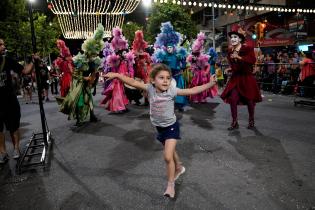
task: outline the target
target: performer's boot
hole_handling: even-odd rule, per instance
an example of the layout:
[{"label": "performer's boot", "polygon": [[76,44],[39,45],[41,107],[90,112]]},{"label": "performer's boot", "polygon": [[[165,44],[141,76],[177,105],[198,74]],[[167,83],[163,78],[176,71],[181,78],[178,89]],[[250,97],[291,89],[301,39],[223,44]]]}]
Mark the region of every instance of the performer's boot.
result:
[{"label": "performer's boot", "polygon": [[75,126],[81,126],[83,124],[80,119],[79,115],[79,111],[77,107],[75,112],[76,116],[76,121],[77,119]]},{"label": "performer's boot", "polygon": [[95,115],[92,109],[90,112],[90,122],[98,122],[99,120]]},{"label": "performer's boot", "polygon": [[255,128],[255,124],[254,119],[250,119],[248,123],[248,124],[247,128],[250,129],[254,129]]},{"label": "performer's boot", "polygon": [[234,130],[239,128],[239,124],[238,124],[237,120],[233,120],[233,121],[230,126],[229,128],[228,126],[228,130],[231,130],[229,131]]},{"label": "performer's boot", "polygon": [[253,129],[255,128],[254,117],[255,103],[253,101],[249,101],[248,104],[248,106],[249,120],[247,128],[249,129]]},{"label": "performer's boot", "polygon": [[234,130],[239,128],[239,125],[237,120],[238,118],[237,109],[237,105],[239,100],[239,96],[236,90],[233,89],[231,93],[231,100],[232,98],[230,105],[231,114],[232,118],[232,122],[230,126],[229,128],[228,126],[228,129],[229,131]]}]

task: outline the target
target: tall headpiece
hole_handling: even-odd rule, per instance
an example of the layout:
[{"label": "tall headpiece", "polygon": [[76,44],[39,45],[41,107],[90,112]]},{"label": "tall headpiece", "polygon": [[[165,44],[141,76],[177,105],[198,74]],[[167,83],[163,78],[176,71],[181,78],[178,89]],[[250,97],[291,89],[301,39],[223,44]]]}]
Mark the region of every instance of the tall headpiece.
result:
[{"label": "tall headpiece", "polygon": [[166,22],[161,24],[161,32],[156,38],[155,46],[160,48],[162,47],[173,46],[173,47],[177,45],[179,43],[180,37],[180,33],[174,31],[173,27],[170,22]]},{"label": "tall headpiece", "polygon": [[60,52],[60,55],[64,58],[71,57],[71,54],[69,48],[66,46],[64,41],[59,39],[57,41],[57,46]]},{"label": "tall headpiece", "polygon": [[101,25],[103,24],[98,24],[98,26],[95,31],[93,37],[89,38],[90,39],[85,40],[82,46],[82,49],[87,56],[93,55],[91,56],[97,56],[102,49],[103,49],[104,45],[103,39],[104,35],[104,27]]},{"label": "tall headpiece", "polygon": [[204,42],[206,38],[205,34],[201,32],[197,35],[197,39],[194,42],[192,46],[192,52],[195,53],[199,52],[200,53],[202,51]]},{"label": "tall headpiece", "polygon": [[142,50],[144,51],[148,46],[147,42],[145,41],[144,40],[143,32],[141,30],[137,30],[135,33],[135,39],[134,39],[132,47],[134,52],[138,52],[138,51]]},{"label": "tall headpiece", "polygon": [[122,50],[128,49],[128,42],[125,38],[122,33],[122,30],[118,27],[115,28],[114,27],[112,32],[113,38],[111,42],[111,48],[116,52]]}]

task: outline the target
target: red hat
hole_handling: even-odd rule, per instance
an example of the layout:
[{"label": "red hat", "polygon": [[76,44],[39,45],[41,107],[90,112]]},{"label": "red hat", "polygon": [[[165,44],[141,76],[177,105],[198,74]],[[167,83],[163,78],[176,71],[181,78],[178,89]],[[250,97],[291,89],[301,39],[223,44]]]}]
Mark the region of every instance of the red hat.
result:
[{"label": "red hat", "polygon": [[234,25],[231,28],[231,30],[228,34],[228,35],[230,38],[232,34],[234,34],[238,36],[239,36],[239,37],[242,41],[240,42],[244,42],[245,40],[246,31],[242,29],[240,25]]}]

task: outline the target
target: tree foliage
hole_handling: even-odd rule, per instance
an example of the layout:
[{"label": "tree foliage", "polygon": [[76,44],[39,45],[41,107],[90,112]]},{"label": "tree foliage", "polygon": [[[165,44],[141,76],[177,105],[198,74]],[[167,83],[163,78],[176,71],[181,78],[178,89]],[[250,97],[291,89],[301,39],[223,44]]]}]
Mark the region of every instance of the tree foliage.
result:
[{"label": "tree foliage", "polygon": [[5,21],[10,21],[12,22],[16,20],[24,19],[24,21],[27,17],[27,13],[28,14],[26,9],[26,1],[24,0],[0,0],[0,22]]},{"label": "tree foliage", "polygon": [[[32,53],[31,31],[27,5],[25,4],[26,0],[1,0],[0,3],[1,7],[0,24],[0,37],[4,39],[6,44],[6,47],[9,53],[18,58],[24,58]],[[57,51],[56,44],[56,40],[61,35],[61,31],[58,22],[54,19],[53,21],[49,21],[46,15],[37,12],[33,14],[33,16],[37,47],[37,51],[43,56],[48,56],[49,54]]]},{"label": "tree foliage", "polygon": [[135,31],[144,29],[138,24],[134,22],[127,22],[127,24],[124,24],[122,28],[123,33],[125,37],[129,42],[129,46],[131,46],[135,36]]},{"label": "tree foliage", "polygon": [[148,20],[147,29],[146,33],[148,41],[151,43],[155,43],[155,38],[160,31],[161,23],[165,22],[170,21],[176,31],[186,36],[190,39],[196,36],[197,32],[196,24],[192,21],[191,16],[188,10],[186,10],[182,7],[179,5],[169,3],[167,4],[154,4],[153,8]]}]

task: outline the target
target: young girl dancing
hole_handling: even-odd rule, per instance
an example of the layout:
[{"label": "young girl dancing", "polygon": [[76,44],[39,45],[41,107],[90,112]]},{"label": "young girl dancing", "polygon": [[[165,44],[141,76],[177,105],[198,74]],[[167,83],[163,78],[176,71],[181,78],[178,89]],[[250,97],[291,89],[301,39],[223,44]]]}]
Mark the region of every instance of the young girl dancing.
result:
[{"label": "young girl dancing", "polygon": [[177,140],[181,139],[180,134],[179,124],[176,119],[176,116],[174,112],[174,104],[176,95],[183,96],[194,95],[212,87],[216,84],[216,80],[214,76],[210,78],[212,79],[206,84],[187,89],[181,89],[177,88],[175,83],[172,79],[171,71],[167,65],[163,64],[156,64],[152,69],[150,76],[151,84],[145,84],[119,73],[111,72],[107,73],[105,77],[110,80],[116,78],[129,85],[139,89],[147,91],[150,104],[150,117],[151,123],[157,128],[157,139],[164,145],[164,159],[166,163],[168,183],[164,196],[174,198],[175,194],[175,181],[179,176],[185,172],[185,168],[181,164],[180,160],[175,148],[176,146]]}]

